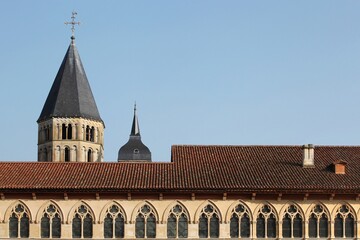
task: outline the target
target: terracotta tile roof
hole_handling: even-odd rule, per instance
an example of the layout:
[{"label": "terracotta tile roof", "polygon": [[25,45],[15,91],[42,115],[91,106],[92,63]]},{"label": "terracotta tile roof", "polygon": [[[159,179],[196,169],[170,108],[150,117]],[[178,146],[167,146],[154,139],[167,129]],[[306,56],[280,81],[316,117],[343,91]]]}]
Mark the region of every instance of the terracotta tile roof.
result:
[{"label": "terracotta tile roof", "polygon": [[[360,147],[354,146],[315,146],[315,168],[302,168],[302,146],[172,146],[172,163],[61,163],[21,162],[0,162],[0,192],[17,191],[73,191],[126,192],[165,192],[169,191],[194,192],[203,192],[207,191],[218,192],[315,192],[360,193]],[[346,175],[336,175],[331,167],[338,158],[346,162]]]}]

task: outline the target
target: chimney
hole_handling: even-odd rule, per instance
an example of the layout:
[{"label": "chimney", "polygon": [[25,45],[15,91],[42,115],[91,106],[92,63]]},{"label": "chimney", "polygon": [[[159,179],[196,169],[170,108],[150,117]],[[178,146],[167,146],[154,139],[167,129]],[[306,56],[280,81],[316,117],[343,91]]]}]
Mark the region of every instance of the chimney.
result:
[{"label": "chimney", "polygon": [[337,160],[333,162],[334,170],[335,174],[345,174],[345,171],[347,163],[346,161],[340,159],[338,160]]},{"label": "chimney", "polygon": [[303,168],[313,168],[315,167],[314,162],[314,145],[312,144],[306,144],[302,146],[303,152]]}]

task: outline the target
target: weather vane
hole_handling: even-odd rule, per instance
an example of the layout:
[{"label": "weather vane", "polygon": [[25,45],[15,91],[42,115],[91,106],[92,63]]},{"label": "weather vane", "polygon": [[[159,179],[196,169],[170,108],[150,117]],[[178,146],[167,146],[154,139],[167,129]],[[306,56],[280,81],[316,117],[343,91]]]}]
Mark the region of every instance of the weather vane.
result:
[{"label": "weather vane", "polygon": [[80,22],[75,22],[75,17],[76,19],[77,12],[73,11],[72,14],[72,18],[71,16],[72,21],[70,22],[65,22],[66,25],[70,24],[73,26],[71,27],[72,33],[72,37],[70,38],[75,39],[74,33],[75,31],[75,26],[76,24],[80,25]]}]

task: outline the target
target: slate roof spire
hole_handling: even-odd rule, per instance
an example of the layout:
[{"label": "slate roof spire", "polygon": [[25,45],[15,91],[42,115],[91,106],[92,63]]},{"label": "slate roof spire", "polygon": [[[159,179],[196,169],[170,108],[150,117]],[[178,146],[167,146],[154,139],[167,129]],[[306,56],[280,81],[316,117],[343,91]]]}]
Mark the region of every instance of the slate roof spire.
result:
[{"label": "slate roof spire", "polygon": [[131,132],[130,136],[140,136],[140,132],[138,120],[136,109],[136,102],[134,105],[134,114],[132,126]]},{"label": "slate roof spire", "polygon": [[39,122],[56,117],[78,117],[103,122],[98,111],[88,80],[75,44],[75,37],[72,35],[70,44],[60,67],[54,81],[39,118],[38,121]]},{"label": "slate roof spire", "polygon": [[142,143],[141,138],[138,120],[136,104],[135,102],[134,109],[134,114],[133,118],[132,127],[129,140],[126,144],[121,147],[118,153],[118,161],[121,162],[125,161],[142,162],[151,162],[151,153],[147,146]]}]

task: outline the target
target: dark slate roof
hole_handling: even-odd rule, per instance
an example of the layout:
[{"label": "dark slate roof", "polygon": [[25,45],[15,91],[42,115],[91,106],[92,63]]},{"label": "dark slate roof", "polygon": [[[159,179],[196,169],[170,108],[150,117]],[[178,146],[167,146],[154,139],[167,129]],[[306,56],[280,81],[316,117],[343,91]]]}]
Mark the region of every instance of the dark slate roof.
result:
[{"label": "dark slate roof", "polygon": [[102,121],[95,102],[91,89],[78,52],[73,39],[63,60],[52,86],[41,113],[38,122],[55,117],[80,117],[103,122]]},{"label": "dark slate roof", "polygon": [[140,131],[137,114],[136,110],[136,106],[135,104],[134,110],[134,114],[131,131],[129,141],[119,149],[118,156],[118,161],[146,161],[150,162],[151,160],[151,153],[149,149],[146,145],[144,145],[141,139]]},{"label": "dark slate roof", "polygon": [[[315,168],[302,168],[302,146],[172,146],[172,162],[166,163],[136,163],[132,162],[112,163],[54,163],[34,162],[20,163],[0,162],[0,192],[19,191],[69,191],[126,192],[201,192],[280,193],[351,193],[360,194],[360,146],[315,146]],[[347,162],[345,174],[335,174],[332,165],[337,158]]]}]

